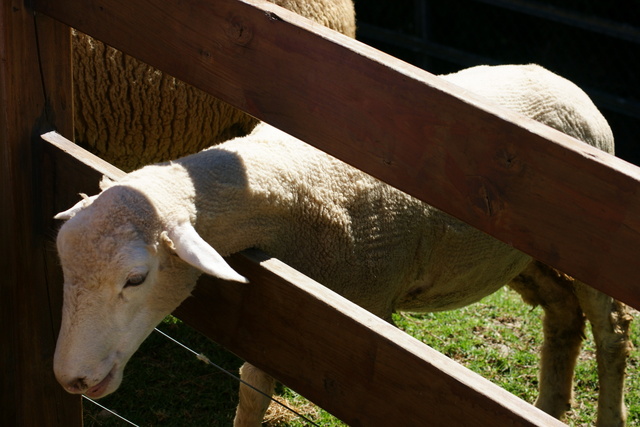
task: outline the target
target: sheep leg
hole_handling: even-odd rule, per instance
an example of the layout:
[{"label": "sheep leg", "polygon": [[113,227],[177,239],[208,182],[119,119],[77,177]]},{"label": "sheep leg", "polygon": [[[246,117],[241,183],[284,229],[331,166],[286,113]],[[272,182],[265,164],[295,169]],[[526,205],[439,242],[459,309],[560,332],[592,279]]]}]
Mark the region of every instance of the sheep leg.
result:
[{"label": "sheep leg", "polygon": [[571,406],[573,397],[573,375],[584,334],[585,319],[577,298],[573,290],[572,279],[539,262],[532,262],[523,272],[510,283],[511,287],[520,293],[525,302],[534,305],[541,305],[544,311],[543,322],[544,341],[541,352],[539,379],[539,395],[534,405],[560,420]]},{"label": "sheep leg", "polygon": [[247,362],[246,361],[240,369],[240,378],[245,382],[251,385],[262,392],[261,393],[241,382],[239,393],[239,401],[234,422],[234,427],[254,427],[262,425],[262,421],[271,401],[270,397],[274,393],[276,381],[270,376]]},{"label": "sheep leg", "polygon": [[595,343],[599,382],[598,412],[597,427],[624,426],[626,418],[626,409],[624,403],[624,380],[626,361],[632,347],[629,337],[630,322],[632,318],[624,304],[586,285],[576,281],[576,292],[583,310],[591,324]]}]

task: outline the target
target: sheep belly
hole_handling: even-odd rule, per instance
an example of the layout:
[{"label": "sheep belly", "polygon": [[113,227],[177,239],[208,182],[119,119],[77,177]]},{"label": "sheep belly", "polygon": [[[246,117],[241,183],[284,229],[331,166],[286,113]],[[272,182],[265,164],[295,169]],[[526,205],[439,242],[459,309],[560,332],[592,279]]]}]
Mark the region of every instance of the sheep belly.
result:
[{"label": "sheep belly", "polygon": [[514,279],[531,261],[530,257],[495,239],[490,239],[475,230],[470,237],[467,233],[449,233],[433,247],[427,266],[420,277],[411,283],[397,300],[395,309],[399,311],[428,312],[452,310],[472,304],[493,293]]}]

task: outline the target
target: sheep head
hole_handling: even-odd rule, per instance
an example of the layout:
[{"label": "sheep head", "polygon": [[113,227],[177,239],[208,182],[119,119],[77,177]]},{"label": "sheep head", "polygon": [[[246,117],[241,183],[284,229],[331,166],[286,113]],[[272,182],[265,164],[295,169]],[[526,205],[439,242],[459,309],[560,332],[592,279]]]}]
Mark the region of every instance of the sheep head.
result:
[{"label": "sheep head", "polygon": [[189,296],[199,275],[204,272],[223,279],[246,282],[246,279],[231,269],[217,252],[199,236],[187,217],[173,216],[169,221],[143,191],[122,185],[113,185],[95,197],[85,199],[69,210],[58,214],[55,218],[67,220],[58,233],[57,245],[64,276],[64,298],[61,328],[54,358],[54,371],[59,382],[69,392],[99,398],[116,390],[121,383],[124,366],[142,342],[159,322]]}]

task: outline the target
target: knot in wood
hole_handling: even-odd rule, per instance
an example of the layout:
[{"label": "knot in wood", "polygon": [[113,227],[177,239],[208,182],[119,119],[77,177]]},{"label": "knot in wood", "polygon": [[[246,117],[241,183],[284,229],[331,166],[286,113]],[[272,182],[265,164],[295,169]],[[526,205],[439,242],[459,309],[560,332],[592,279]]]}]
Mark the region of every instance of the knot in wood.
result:
[{"label": "knot in wood", "polygon": [[466,180],[469,199],[476,211],[480,212],[486,216],[491,217],[499,213],[502,209],[502,203],[497,190],[488,178],[481,176],[468,176]]},{"label": "knot in wood", "polygon": [[501,150],[497,153],[497,165],[503,169],[507,170],[511,173],[517,173],[521,171],[523,166],[521,160],[513,147],[508,147]]},{"label": "knot in wood", "polygon": [[234,43],[238,45],[245,46],[252,40],[253,36],[253,30],[241,20],[236,18],[231,18],[228,22],[225,32],[228,38]]}]

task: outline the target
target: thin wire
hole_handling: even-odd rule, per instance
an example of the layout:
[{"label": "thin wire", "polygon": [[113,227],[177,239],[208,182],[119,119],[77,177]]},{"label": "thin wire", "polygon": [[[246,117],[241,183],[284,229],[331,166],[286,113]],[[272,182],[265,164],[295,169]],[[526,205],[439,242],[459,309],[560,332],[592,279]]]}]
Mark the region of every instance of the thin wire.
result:
[{"label": "thin wire", "polygon": [[136,427],[140,427],[138,425],[121,416],[115,412],[106,407],[91,399],[86,396],[83,395],[82,397],[95,405],[105,410],[131,425]]},{"label": "thin wire", "polygon": [[214,363],[203,354],[195,351],[168,335],[157,328],[154,330],[180,346],[194,354],[198,360],[202,361],[216,368],[227,375],[245,385],[291,412],[304,420],[314,426],[321,427],[307,417],[291,408],[267,394],[228,371],[222,367]]}]

